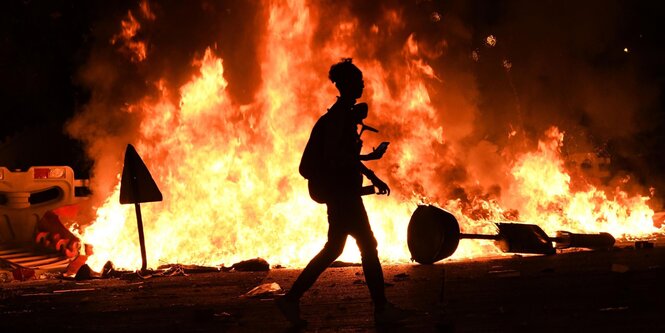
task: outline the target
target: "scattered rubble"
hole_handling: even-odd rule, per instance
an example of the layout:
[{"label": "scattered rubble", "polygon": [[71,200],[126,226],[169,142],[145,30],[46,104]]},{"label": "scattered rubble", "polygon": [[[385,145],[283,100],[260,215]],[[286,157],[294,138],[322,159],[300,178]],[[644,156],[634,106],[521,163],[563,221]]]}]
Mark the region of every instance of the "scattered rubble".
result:
[{"label": "scattered rubble", "polygon": [[66,270],[63,274],[63,277],[68,278],[75,277],[79,271],[85,264],[87,260],[87,256],[83,255],[80,255],[69,264]]},{"label": "scattered rubble", "polygon": [[277,296],[283,293],[283,291],[280,285],[274,282],[262,284],[252,289],[243,295],[244,297],[259,298],[264,298],[268,297]]},{"label": "scattered rubble", "polygon": [[393,278],[394,281],[404,281],[409,280],[410,277],[409,276],[407,273],[398,273],[400,274],[396,274]]},{"label": "scattered rubble", "polygon": [[355,263],[340,261],[334,261],[329,267],[337,268],[344,267],[359,267],[363,265],[360,263]]},{"label": "scattered rubble", "polygon": [[219,272],[221,268],[217,267],[205,266],[196,265],[174,264],[165,264],[167,265],[162,265],[157,268],[161,270],[177,269],[181,270],[187,274],[206,273]]},{"label": "scattered rubble", "polygon": [[93,271],[87,264],[83,264],[79,269],[74,277],[75,280],[79,281],[83,280],[87,280],[95,278],[98,278],[102,275],[98,273]]},{"label": "scattered rubble", "polygon": [[268,263],[265,259],[261,258],[252,259],[243,261],[234,264],[230,267],[221,266],[221,270],[227,272],[233,270],[242,272],[249,271],[247,272],[260,271],[269,271],[270,267]]},{"label": "scattered rubble", "polygon": [[653,242],[645,241],[636,241],[635,244],[635,249],[652,249],[654,248],[654,244]]},{"label": "scattered rubble", "polygon": [[35,276],[35,270],[33,269],[21,267],[17,267],[12,271],[13,277],[16,280],[23,281],[34,278]]}]

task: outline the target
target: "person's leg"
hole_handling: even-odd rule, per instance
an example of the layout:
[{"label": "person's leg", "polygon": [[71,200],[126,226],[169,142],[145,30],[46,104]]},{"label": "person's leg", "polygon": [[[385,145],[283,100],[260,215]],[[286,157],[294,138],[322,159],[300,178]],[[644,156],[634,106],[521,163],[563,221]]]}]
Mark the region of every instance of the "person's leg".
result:
[{"label": "person's leg", "polygon": [[328,240],[324,247],[308,264],[301,273],[285,296],[293,300],[299,300],[302,296],[314,283],[323,271],[332,264],[332,262],[340,256],[343,251],[347,235],[340,233],[331,233],[329,230]]},{"label": "person's leg", "polygon": [[372,299],[376,307],[383,307],[386,302],[384,280],[382,269],[378,255],[377,247],[377,243],[370,226],[367,214],[361,198],[359,197],[349,200],[346,211],[353,215],[352,219],[353,225],[351,229],[350,234],[355,238],[361,254],[362,265],[368,288]]},{"label": "person's leg", "polygon": [[328,205],[328,217],[329,223],[328,240],[324,247],[308,264],[298,277],[288,292],[282,297],[276,300],[276,304],[285,317],[296,326],[303,326],[307,324],[300,316],[299,300],[303,295],[314,283],[320,275],[334,260],[340,256],[343,251],[347,236],[347,233],[341,224],[335,222],[335,218],[339,215],[335,209],[337,206]]},{"label": "person's leg", "polygon": [[374,317],[377,325],[393,324],[412,316],[411,312],[402,309],[394,305],[387,300],[385,293],[384,279],[381,265],[378,257],[377,242],[374,236],[361,198],[349,206],[356,215],[356,225],[350,233],[356,240],[361,253],[363,269],[372,300],[374,304]]}]

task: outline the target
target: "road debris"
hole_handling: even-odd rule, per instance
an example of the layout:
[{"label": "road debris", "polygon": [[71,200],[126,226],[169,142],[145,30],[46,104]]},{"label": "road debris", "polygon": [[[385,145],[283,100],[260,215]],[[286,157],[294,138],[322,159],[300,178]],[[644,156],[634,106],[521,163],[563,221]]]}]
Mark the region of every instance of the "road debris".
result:
[{"label": "road debris", "polygon": [[69,278],[74,277],[78,274],[79,270],[85,265],[88,257],[87,255],[80,255],[74,259],[67,267],[66,271],[63,273],[63,277]]},{"label": "road debris", "polygon": [[407,273],[400,273],[396,275],[393,278],[394,281],[404,281],[409,280],[410,277],[409,276]]},{"label": "road debris", "polygon": [[252,259],[243,261],[234,264],[230,267],[224,267],[223,265],[219,268],[223,271],[227,272],[233,270],[242,272],[265,271],[269,271],[270,267],[268,263],[265,259],[261,258]]},{"label": "road debris", "polygon": [[83,280],[87,280],[101,277],[101,274],[93,271],[87,264],[83,264],[79,269],[74,277],[75,280],[79,281]]},{"label": "road debris", "polygon": [[206,273],[219,272],[221,268],[217,267],[205,266],[196,265],[174,264],[165,264],[167,265],[162,265],[157,268],[164,270],[175,269],[183,270],[182,271],[187,274]]},{"label": "road debris", "polygon": [[344,267],[358,267],[362,266],[361,263],[356,263],[340,261],[334,261],[329,267],[337,268]]},{"label": "road debris", "polygon": [[12,272],[12,273],[14,280],[23,281],[25,281],[31,279],[35,277],[35,270],[33,269],[22,267],[16,267]]},{"label": "road debris", "polygon": [[10,271],[4,270],[0,270],[0,283],[7,282],[9,282],[13,280],[12,276],[13,276],[12,272]]},{"label": "road debris", "polygon": [[280,285],[274,282],[262,284],[252,289],[243,295],[244,297],[257,298],[264,298],[268,297],[277,296],[283,294],[283,291]]},{"label": "road debris", "polygon": [[636,241],[635,244],[635,249],[652,249],[654,248],[654,244],[653,242],[645,241]]}]

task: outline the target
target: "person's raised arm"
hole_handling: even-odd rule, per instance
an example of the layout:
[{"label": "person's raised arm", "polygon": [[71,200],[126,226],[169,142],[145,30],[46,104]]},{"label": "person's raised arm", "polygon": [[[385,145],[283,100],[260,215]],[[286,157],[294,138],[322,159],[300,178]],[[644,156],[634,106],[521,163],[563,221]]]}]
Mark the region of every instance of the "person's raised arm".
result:
[{"label": "person's raised arm", "polygon": [[387,142],[383,142],[376,148],[374,148],[372,152],[368,154],[362,155],[360,155],[360,160],[362,161],[377,160],[381,158],[385,153],[387,149],[389,143]]}]

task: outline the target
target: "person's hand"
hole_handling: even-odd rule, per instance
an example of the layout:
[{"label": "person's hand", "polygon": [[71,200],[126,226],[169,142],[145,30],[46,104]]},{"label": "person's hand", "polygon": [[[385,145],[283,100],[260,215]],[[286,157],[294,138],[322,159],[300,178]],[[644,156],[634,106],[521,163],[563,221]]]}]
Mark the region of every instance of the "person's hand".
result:
[{"label": "person's hand", "polygon": [[373,175],[370,179],[372,183],[378,190],[377,194],[384,194],[389,195],[390,193],[390,189],[387,184],[377,177]]},{"label": "person's hand", "polygon": [[375,148],[374,148],[372,152],[366,155],[368,161],[369,160],[377,160],[381,158],[386,153],[387,149],[387,145],[379,145],[379,147]]}]

